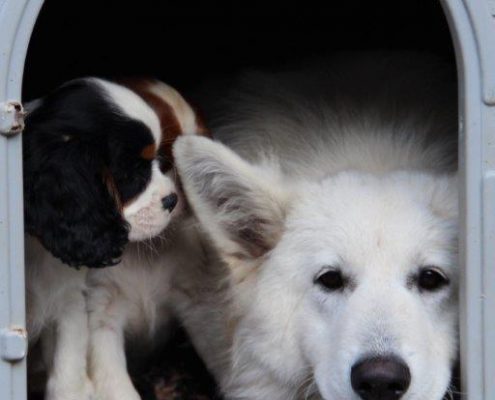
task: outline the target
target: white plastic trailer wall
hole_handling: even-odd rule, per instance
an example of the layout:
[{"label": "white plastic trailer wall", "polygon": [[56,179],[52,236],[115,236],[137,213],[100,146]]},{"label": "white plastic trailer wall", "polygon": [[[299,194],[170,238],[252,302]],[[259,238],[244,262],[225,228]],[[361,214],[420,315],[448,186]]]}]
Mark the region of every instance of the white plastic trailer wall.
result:
[{"label": "white plastic trailer wall", "polygon": [[[460,260],[462,266],[461,295],[461,317],[460,321],[463,391],[469,400],[495,400],[495,0],[441,0],[455,44],[459,78],[460,191],[461,219]],[[25,327],[22,185],[22,131],[21,91],[24,62],[30,36],[43,0],[0,0],[0,400],[26,400],[26,362],[27,342]]]},{"label": "white plastic trailer wall", "polygon": [[26,355],[27,347],[25,330],[23,212],[22,181],[22,136],[19,132],[22,122],[22,116],[13,101],[20,101],[23,69],[28,43],[37,15],[42,4],[42,0],[0,0],[0,400],[26,400]]}]

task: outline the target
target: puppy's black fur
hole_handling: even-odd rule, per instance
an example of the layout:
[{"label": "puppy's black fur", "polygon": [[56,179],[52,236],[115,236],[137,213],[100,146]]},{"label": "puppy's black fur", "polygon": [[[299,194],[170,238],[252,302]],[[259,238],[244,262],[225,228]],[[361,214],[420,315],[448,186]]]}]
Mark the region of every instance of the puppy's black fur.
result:
[{"label": "puppy's black fur", "polygon": [[[80,79],[66,84],[42,100],[27,117],[23,148],[24,156],[24,202],[26,231],[38,238],[47,250],[67,264],[73,266],[103,267],[117,264],[128,239],[128,227],[120,211],[121,205],[142,191],[148,183],[151,172],[150,161],[138,156],[143,147],[153,143],[153,138],[147,127],[141,122],[130,118],[116,108],[97,84],[86,79]],[[109,190],[108,179],[115,190]]]}]

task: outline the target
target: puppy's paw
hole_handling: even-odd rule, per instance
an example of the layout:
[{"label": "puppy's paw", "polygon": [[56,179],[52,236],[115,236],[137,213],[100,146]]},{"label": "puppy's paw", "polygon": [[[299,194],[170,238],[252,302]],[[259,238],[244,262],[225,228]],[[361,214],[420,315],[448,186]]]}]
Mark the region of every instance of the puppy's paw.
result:
[{"label": "puppy's paw", "polygon": [[122,381],[122,384],[110,385],[107,384],[103,387],[96,385],[95,394],[95,400],[141,400],[141,398],[130,382],[127,384]]},{"label": "puppy's paw", "polygon": [[124,392],[120,390],[110,394],[106,394],[98,393],[95,394],[94,400],[141,400],[141,398],[137,392]]},{"label": "puppy's paw", "polygon": [[100,394],[96,394],[95,400],[141,400],[141,398],[137,393],[133,394],[129,393],[123,395],[120,391],[119,393],[113,393],[112,395],[108,396],[104,396]]},{"label": "puppy's paw", "polygon": [[74,382],[68,382],[67,380],[50,378],[47,383],[46,389],[45,400],[96,400],[96,394],[92,383],[89,378],[85,377]]}]

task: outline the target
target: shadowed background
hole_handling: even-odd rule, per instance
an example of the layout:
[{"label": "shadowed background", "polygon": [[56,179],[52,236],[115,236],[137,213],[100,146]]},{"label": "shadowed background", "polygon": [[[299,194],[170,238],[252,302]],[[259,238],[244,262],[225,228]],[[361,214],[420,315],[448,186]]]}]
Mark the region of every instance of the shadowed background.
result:
[{"label": "shadowed background", "polygon": [[160,78],[182,90],[186,90],[211,77],[233,72],[245,67],[271,67],[281,63],[327,53],[340,49],[409,49],[433,51],[445,57],[453,57],[453,52],[449,32],[440,4],[435,0],[351,0],[343,1],[287,0],[243,1],[141,0],[137,1],[111,0],[46,0],[35,28],[28,54],[25,71],[24,94],[29,99],[42,95],[59,84],[71,78],[89,75],[108,77],[126,75],[150,75]]},{"label": "shadowed background", "polygon": [[[393,0],[303,1],[287,0],[243,1],[141,0],[137,1],[111,0],[46,0],[35,28],[28,52],[25,70],[24,96],[26,100],[41,96],[65,81],[81,76],[94,75],[105,77],[136,76],[151,76],[161,79],[187,93],[206,81],[230,75],[244,68],[272,68],[285,63],[327,54],[337,50],[387,49],[429,51],[453,62],[454,55],[448,27],[438,0]],[[135,382],[146,400],[211,400],[215,398],[215,386],[183,333],[178,333],[166,348],[156,352],[145,368],[133,371]]]}]

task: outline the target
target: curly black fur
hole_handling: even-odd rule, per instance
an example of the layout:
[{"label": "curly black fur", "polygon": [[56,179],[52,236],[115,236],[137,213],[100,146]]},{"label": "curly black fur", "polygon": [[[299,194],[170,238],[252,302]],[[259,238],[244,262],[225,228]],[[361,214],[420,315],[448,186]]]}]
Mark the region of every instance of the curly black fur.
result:
[{"label": "curly black fur", "polygon": [[[25,221],[26,231],[39,239],[47,250],[67,264],[73,266],[103,267],[117,264],[128,241],[128,227],[104,181],[104,173],[121,175],[123,171],[112,171],[115,165],[121,166],[126,157],[126,145],[118,146],[110,144],[119,137],[123,140],[131,135],[133,143],[137,135],[146,129],[143,124],[116,112],[97,85],[88,80],[76,80],[62,87],[42,100],[40,105],[28,115],[24,135],[24,181]],[[143,165],[136,191],[142,190],[147,181],[147,172]],[[150,136],[145,136],[145,141],[151,140]]]}]

